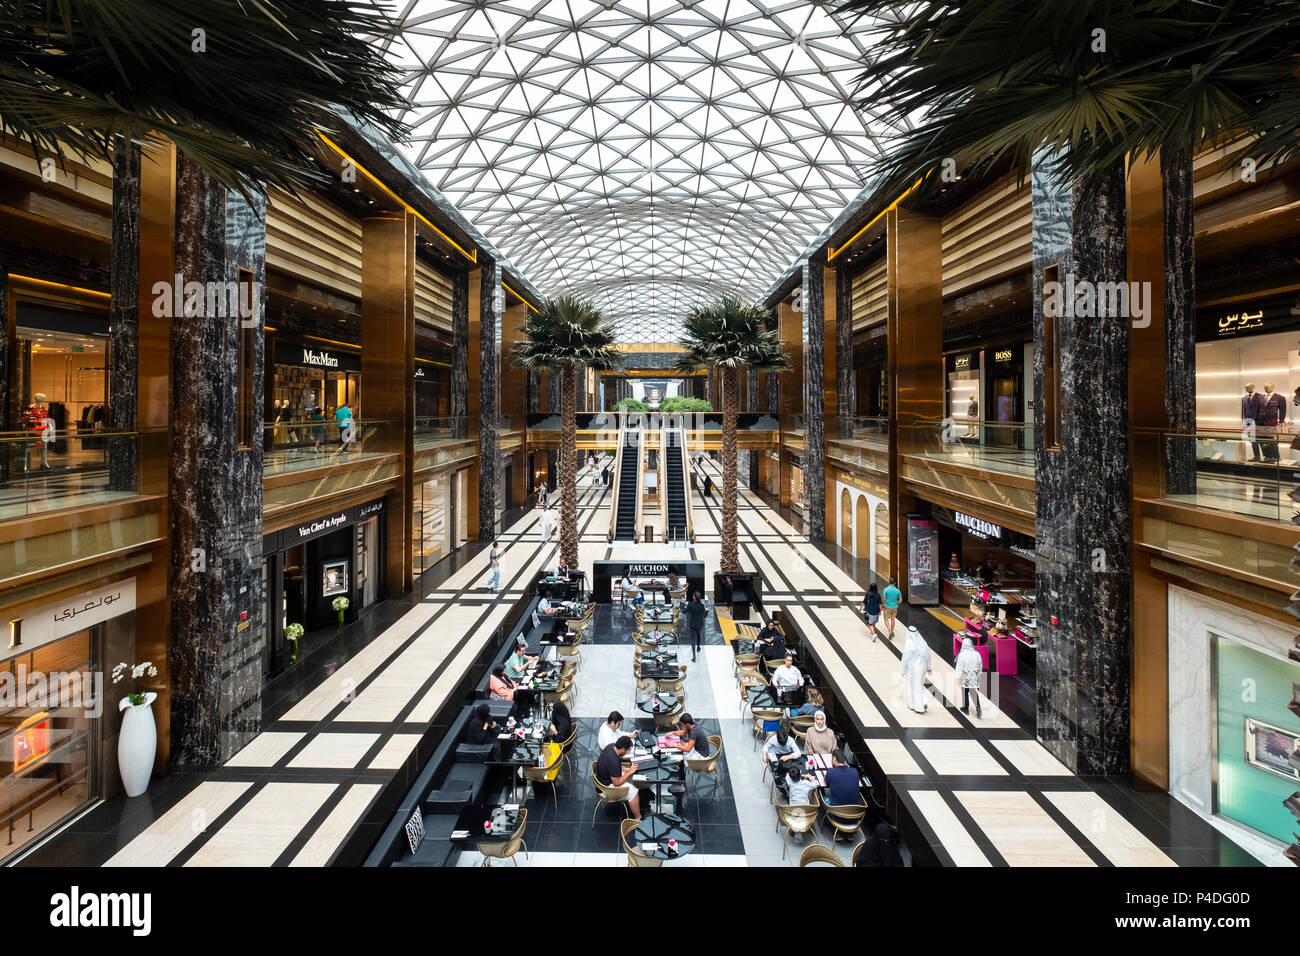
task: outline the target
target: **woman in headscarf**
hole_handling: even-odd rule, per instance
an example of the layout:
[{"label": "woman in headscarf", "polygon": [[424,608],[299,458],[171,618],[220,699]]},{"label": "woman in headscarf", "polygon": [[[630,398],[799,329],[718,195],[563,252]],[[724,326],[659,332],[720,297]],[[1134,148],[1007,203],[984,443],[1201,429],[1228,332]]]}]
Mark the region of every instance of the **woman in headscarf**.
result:
[{"label": "woman in headscarf", "polygon": [[551,722],[549,728],[549,739],[558,743],[562,743],[567,740],[572,733],[573,727],[573,722],[566,705],[562,702],[557,701],[553,706],[551,716]]},{"label": "woman in headscarf", "polygon": [[927,698],[924,686],[926,676],[931,670],[931,651],[915,626],[910,626],[907,631],[905,648],[902,655],[900,672],[903,676],[908,707],[916,713],[925,713]]},{"label": "woman in headscarf", "polygon": [[497,735],[497,724],[492,720],[489,705],[481,702],[476,708],[468,729],[466,743],[473,745],[482,745],[492,743]]},{"label": "woman in headscarf", "polygon": [[983,660],[970,638],[966,636],[962,643],[962,647],[955,661],[955,667],[962,691],[962,714],[969,714],[969,698],[974,697],[977,718],[982,716],[979,692],[980,679],[983,669]]},{"label": "woman in headscarf", "polygon": [[866,867],[903,867],[904,862],[898,848],[894,832],[888,824],[882,821],[876,824],[858,856],[857,866]]},{"label": "woman in headscarf", "polygon": [[818,710],[814,715],[814,724],[806,732],[804,751],[811,754],[829,754],[833,752],[837,744],[836,737],[833,731],[829,728],[824,711]]}]

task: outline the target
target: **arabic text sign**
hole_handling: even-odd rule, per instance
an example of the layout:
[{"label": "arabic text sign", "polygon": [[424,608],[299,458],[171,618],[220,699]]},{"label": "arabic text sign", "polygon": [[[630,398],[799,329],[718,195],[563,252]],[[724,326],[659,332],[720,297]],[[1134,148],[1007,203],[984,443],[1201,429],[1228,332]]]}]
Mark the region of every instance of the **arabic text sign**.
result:
[{"label": "arabic text sign", "polygon": [[27,653],[39,646],[80,631],[136,609],[136,579],[132,578],[40,607],[22,615],[21,643],[17,648],[1,647],[0,652],[4,657]]}]

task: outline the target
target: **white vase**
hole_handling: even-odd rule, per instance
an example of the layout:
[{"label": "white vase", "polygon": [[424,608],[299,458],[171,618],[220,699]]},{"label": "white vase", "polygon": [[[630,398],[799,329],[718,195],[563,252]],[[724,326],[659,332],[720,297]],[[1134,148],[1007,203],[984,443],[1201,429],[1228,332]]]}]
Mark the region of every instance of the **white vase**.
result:
[{"label": "white vase", "polygon": [[129,697],[122,698],[119,704],[119,710],[124,711],[118,742],[118,764],[127,797],[136,797],[146,792],[151,777],[156,751],[156,726],[151,706],[157,696],[154,692],[144,694],[144,701],[139,705],[132,704]]}]

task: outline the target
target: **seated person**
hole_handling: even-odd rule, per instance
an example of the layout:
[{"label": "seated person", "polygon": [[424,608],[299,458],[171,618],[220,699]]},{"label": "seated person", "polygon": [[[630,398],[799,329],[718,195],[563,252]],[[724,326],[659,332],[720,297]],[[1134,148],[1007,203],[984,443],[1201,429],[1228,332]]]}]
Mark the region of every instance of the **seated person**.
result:
[{"label": "seated person", "polygon": [[561,701],[557,701],[552,707],[551,720],[548,730],[548,739],[557,743],[563,743],[572,735],[574,724],[566,705]]},{"label": "seated person", "polygon": [[801,672],[794,665],[792,656],[788,651],[784,657],[783,664],[774,670],[772,676],[772,688],[780,700],[788,703],[796,690],[803,686],[804,681]]},{"label": "seated person", "polygon": [[681,586],[680,578],[675,571],[670,571],[667,578],[667,584],[670,589],[675,590],[680,590]]},{"label": "seated person", "polygon": [[789,708],[790,717],[813,716],[824,707],[824,700],[820,691],[815,687],[809,686],[807,689],[805,702],[797,708]]},{"label": "seated person", "polygon": [[679,731],[665,735],[670,739],[670,743],[688,759],[707,759],[711,754],[711,745],[705,733],[696,725],[692,715],[684,712],[679,721]]},{"label": "seated person", "polygon": [[603,751],[608,745],[624,735],[621,725],[624,718],[621,713],[616,710],[610,713],[598,733],[597,749]]},{"label": "seated person", "polygon": [[835,733],[829,728],[824,711],[818,710],[814,716],[814,725],[808,729],[805,737],[804,748],[805,753],[812,754],[832,754],[836,748],[837,744]]},{"label": "seated person", "polygon": [[561,556],[555,570],[555,576],[562,580],[569,580],[569,568],[563,556]]},{"label": "seated person", "polygon": [[861,789],[861,780],[857,770],[846,765],[842,751],[837,748],[832,753],[832,768],[826,771],[827,790],[826,803],[840,806],[861,804],[862,800]]},{"label": "seated person", "polygon": [[787,806],[805,806],[812,803],[812,794],[817,788],[816,778],[812,775],[804,776],[798,763],[791,763],[787,770],[787,780],[786,784],[788,796]]},{"label": "seated person", "polygon": [[626,571],[625,572],[620,582],[620,586],[622,590],[629,592],[636,590],[636,586]]},{"label": "seated person", "polygon": [[778,779],[784,776],[785,769],[802,756],[796,739],[784,728],[780,728],[774,736],[769,738],[763,748],[762,759],[771,765],[774,776]]},{"label": "seated person", "polygon": [[505,667],[502,663],[494,667],[488,684],[489,696],[493,699],[511,701],[515,700],[518,689],[515,682],[505,675]]},{"label": "seated person", "polygon": [[551,591],[547,589],[543,594],[535,611],[532,618],[534,626],[541,627],[541,615],[552,619],[561,609],[551,601]]},{"label": "seated person", "polygon": [[539,659],[537,656],[528,656],[525,641],[521,635],[517,641],[515,652],[505,662],[505,671],[507,676],[516,681],[521,680],[530,666],[536,665]]},{"label": "seated person", "polygon": [[784,636],[777,626],[775,620],[769,620],[766,627],[759,632],[757,639],[757,648],[764,658],[770,660],[779,659],[785,656]]},{"label": "seated person", "polygon": [[639,792],[637,786],[631,782],[631,778],[637,771],[636,764],[631,765],[624,771],[622,765],[621,758],[631,750],[632,740],[625,734],[603,749],[595,765],[596,780],[606,787],[627,786],[628,790],[627,804],[634,819],[640,820],[639,803]]},{"label": "seated person", "polygon": [[897,835],[890,825],[882,821],[877,823],[868,837],[858,858],[857,867],[904,867],[904,862],[898,847]]},{"label": "seated person", "polygon": [[472,745],[482,745],[492,743],[498,735],[498,724],[491,718],[489,704],[481,703],[476,708],[469,724],[465,742]]}]

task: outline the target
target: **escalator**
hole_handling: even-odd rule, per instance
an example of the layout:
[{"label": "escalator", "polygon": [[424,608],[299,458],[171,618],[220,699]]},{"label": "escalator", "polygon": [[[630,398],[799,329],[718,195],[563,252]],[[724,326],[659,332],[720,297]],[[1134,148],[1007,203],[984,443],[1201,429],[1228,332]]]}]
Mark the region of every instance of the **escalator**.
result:
[{"label": "escalator", "polygon": [[665,540],[671,543],[689,543],[691,539],[689,485],[686,470],[686,454],[684,434],[681,429],[664,429],[661,449],[664,471]]},{"label": "escalator", "polygon": [[614,503],[610,541],[634,543],[638,540],[638,522],[640,509],[641,471],[642,449],[637,429],[626,429],[621,432],[619,450],[615,467],[616,495]]}]

